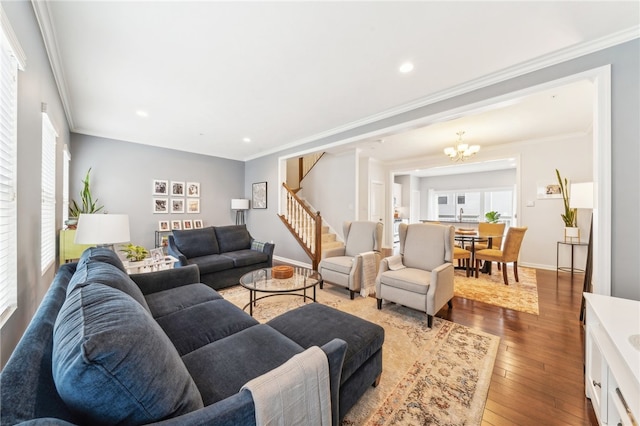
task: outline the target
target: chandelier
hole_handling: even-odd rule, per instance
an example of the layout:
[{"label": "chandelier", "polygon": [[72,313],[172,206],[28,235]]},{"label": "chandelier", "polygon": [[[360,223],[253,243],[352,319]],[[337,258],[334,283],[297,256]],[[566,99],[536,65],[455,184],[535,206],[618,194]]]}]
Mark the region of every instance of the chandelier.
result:
[{"label": "chandelier", "polygon": [[444,153],[449,156],[452,161],[462,161],[475,155],[480,149],[480,145],[473,145],[469,146],[468,144],[462,142],[462,135],[466,132],[461,131],[457,133],[458,137],[458,143],[453,147],[448,147],[444,149]]}]

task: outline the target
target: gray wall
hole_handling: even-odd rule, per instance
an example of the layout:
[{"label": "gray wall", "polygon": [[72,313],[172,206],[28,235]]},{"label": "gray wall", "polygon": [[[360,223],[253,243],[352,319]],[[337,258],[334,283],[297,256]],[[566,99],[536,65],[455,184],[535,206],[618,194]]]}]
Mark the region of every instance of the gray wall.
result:
[{"label": "gray wall", "polygon": [[[91,167],[91,186],[92,192],[109,213],[124,213],[129,215],[131,238],[132,243],[149,248],[154,247],[155,231],[158,227],[158,220],[191,219],[203,219],[204,226],[217,225],[229,225],[235,223],[235,212],[230,211],[231,199],[244,197],[244,162],[230,160],[138,144],[77,134],[71,134],[70,198],[79,200],[79,194],[86,171]],[[200,182],[200,214],[154,214],[152,207],[153,198],[152,189],[154,179],[185,182]]]},{"label": "gray wall", "polygon": [[[496,97],[610,64],[611,68],[612,92],[611,96],[612,118],[612,274],[611,292],[613,296],[640,300],[640,270],[637,265],[640,254],[640,223],[638,219],[640,170],[638,166],[640,159],[640,96],[640,54],[640,39],[628,42],[552,66],[518,77],[385,119],[308,143],[300,147],[247,162],[246,177],[254,180],[257,174],[269,175],[270,179],[277,179],[277,155],[287,155],[297,151],[318,149],[327,144],[348,139],[403,123]],[[270,212],[260,216],[261,226],[269,228],[277,247],[289,244],[293,241],[283,230],[276,215],[277,210],[273,206]],[[301,250],[287,250],[285,257],[307,261]]]},{"label": "gray wall", "polygon": [[[18,160],[17,183],[17,252],[18,256],[17,273],[18,286],[17,291],[18,308],[0,330],[0,366],[4,366],[52,281],[55,271],[55,264],[42,274],[40,264],[41,151],[42,147],[41,131],[42,125],[41,104],[46,102],[48,114],[58,133],[57,146],[57,165],[62,164],[62,149],[69,139],[69,132],[63,109],[49,64],[32,7],[31,2],[2,2],[2,6],[26,55],[26,70],[18,72],[18,139],[17,154]],[[62,168],[57,166],[57,194],[62,193]],[[61,225],[61,211],[57,211],[57,224]],[[61,206],[61,198],[58,194],[56,202]]]}]

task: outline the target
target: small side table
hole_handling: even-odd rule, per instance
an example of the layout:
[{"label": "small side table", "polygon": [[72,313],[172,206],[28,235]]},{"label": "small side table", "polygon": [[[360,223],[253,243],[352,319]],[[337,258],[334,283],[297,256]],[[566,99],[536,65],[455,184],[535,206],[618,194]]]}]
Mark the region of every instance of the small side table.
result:
[{"label": "small side table", "polygon": [[[556,260],[556,278],[558,278],[558,271],[571,272],[571,279],[573,279],[573,274],[577,272],[577,273],[581,273],[586,271],[583,269],[579,269],[574,267],[574,246],[583,246],[587,247],[589,243],[585,242],[572,242],[558,241],[557,244],[556,255],[557,253]],[[561,244],[564,245],[571,245],[571,261],[570,266],[559,266],[559,248]]]}]

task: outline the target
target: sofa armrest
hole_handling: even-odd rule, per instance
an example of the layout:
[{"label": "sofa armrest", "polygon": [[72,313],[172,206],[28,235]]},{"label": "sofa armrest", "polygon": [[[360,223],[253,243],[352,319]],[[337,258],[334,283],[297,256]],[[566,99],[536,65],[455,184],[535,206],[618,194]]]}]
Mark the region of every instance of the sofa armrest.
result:
[{"label": "sofa armrest", "polygon": [[134,274],[130,275],[131,279],[138,285],[144,295],[146,295],[157,292],[190,284],[200,283],[200,275],[198,266],[194,264],[183,267],[146,273]]},{"label": "sofa armrest", "polygon": [[276,244],[267,242],[262,242],[252,239],[251,244],[251,248],[254,250],[260,251],[268,255],[268,267],[272,267],[274,249]]},{"label": "sofa armrest", "polygon": [[433,300],[438,308],[444,305],[448,301],[452,299],[454,295],[454,268],[452,263],[447,262],[432,270],[431,283],[428,290],[428,294],[433,296]]},{"label": "sofa armrest", "polygon": [[173,235],[168,235],[168,243],[167,250],[168,254],[178,259],[180,266],[187,266],[188,264],[186,256],[180,251],[175,243],[175,239],[174,239]]}]

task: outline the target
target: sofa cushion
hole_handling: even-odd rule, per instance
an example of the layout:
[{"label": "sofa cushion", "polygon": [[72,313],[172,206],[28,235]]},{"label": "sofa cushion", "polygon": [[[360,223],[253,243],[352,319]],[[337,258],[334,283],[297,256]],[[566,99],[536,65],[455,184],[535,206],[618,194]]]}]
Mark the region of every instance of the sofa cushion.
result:
[{"label": "sofa cushion", "polygon": [[432,273],[421,269],[409,268],[405,268],[393,271],[391,270],[383,272],[380,276],[380,280],[385,285],[418,294],[426,295],[428,291],[431,281]]},{"label": "sofa cushion", "polygon": [[240,267],[252,265],[260,263],[268,262],[269,257],[266,253],[255,251],[256,250],[244,249],[246,250],[241,250],[229,252],[225,252],[220,256],[226,257],[232,259],[234,267]]},{"label": "sofa cushion", "polygon": [[146,296],[146,301],[154,318],[158,318],[198,304],[213,300],[222,299],[223,297],[213,289],[206,285],[201,283],[196,283],[165,290],[150,294]]},{"label": "sofa cushion", "polygon": [[200,391],[205,405],[211,404],[226,398],[238,392],[246,382],[267,372],[279,366],[296,354],[302,352],[303,348],[291,340],[266,325],[257,325],[205,346],[184,356],[183,360]]},{"label": "sofa cushion", "polygon": [[214,227],[216,236],[220,247],[220,253],[223,253],[241,250],[250,249],[251,245],[252,239],[245,225],[231,225],[227,226],[222,226]]},{"label": "sofa cushion", "polygon": [[147,302],[139,287],[135,283],[127,274],[112,264],[94,260],[89,260],[78,265],[74,274],[68,285],[67,294],[69,294],[78,286],[85,286],[94,283],[104,284],[121,291],[129,295],[144,307],[148,311],[150,312]]},{"label": "sofa cushion", "polygon": [[116,252],[108,248],[102,247],[90,247],[85,250],[81,256],[78,261],[78,267],[80,267],[86,262],[90,260],[98,261],[111,264],[117,267],[124,272],[127,272],[121,260],[118,256]]},{"label": "sofa cushion", "polygon": [[344,274],[348,274],[352,271],[354,262],[354,257],[348,256],[337,256],[333,257],[325,258],[320,262],[319,269],[321,270],[326,269]]},{"label": "sofa cushion", "polygon": [[99,424],[140,424],[153,422],[183,414],[203,407],[202,400],[196,386],[172,344],[147,311],[129,296],[120,291],[101,284],[80,286],[70,293],[55,322],[52,360],[54,381],[59,394],[68,406],[79,415],[84,423]]},{"label": "sofa cushion", "polygon": [[172,233],[175,244],[182,254],[188,259],[203,256],[220,253],[219,245],[213,227],[207,227],[202,229],[184,230],[174,230]]},{"label": "sofa cushion", "polygon": [[223,299],[219,299],[198,304],[158,318],[157,321],[176,348],[181,356],[197,349],[210,343],[224,338],[240,331],[258,324],[256,320],[228,301]]},{"label": "sofa cushion", "polygon": [[234,268],[233,259],[220,255],[208,255],[199,257],[191,258],[187,260],[188,264],[194,264],[198,266],[201,275],[202,275]]}]

